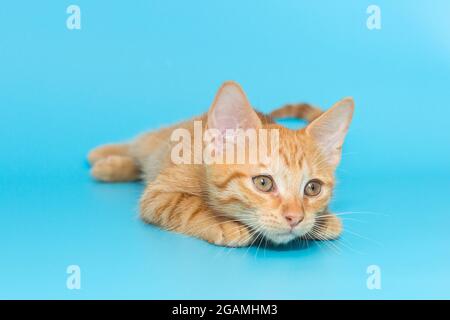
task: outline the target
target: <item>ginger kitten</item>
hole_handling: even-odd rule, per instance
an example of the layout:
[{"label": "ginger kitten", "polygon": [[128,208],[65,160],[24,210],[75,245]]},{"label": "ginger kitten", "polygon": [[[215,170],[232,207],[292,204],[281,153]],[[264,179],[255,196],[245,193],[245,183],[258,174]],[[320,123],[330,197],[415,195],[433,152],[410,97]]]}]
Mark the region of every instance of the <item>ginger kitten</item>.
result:
[{"label": "ginger kitten", "polygon": [[[240,86],[234,82],[226,82],[220,88],[208,113],[173,126],[145,134],[127,143],[100,146],[89,153],[88,159],[92,167],[91,173],[98,180],[107,182],[130,181],[144,179],[147,185],[140,201],[140,215],[143,220],[163,228],[203,239],[213,244],[234,247],[251,245],[256,239],[265,238],[276,244],[283,244],[297,238],[326,240],[338,238],[342,229],[341,221],[328,210],[334,185],[334,174],[341,157],[341,149],[353,114],[354,104],[351,98],[343,99],[325,112],[305,104],[289,105],[276,110],[269,115],[263,115],[252,108]],[[173,139],[174,130],[180,129],[195,135],[195,123],[202,123],[202,130],[210,129],[223,135],[229,129],[277,130],[278,136],[276,152],[264,163],[250,162],[247,154],[243,163],[206,163],[202,162],[186,163],[173,162],[174,148],[177,144]],[[273,119],[287,116],[302,118],[310,122],[306,127],[299,130],[291,130],[275,123]],[[219,148],[212,153],[219,154]]]}]

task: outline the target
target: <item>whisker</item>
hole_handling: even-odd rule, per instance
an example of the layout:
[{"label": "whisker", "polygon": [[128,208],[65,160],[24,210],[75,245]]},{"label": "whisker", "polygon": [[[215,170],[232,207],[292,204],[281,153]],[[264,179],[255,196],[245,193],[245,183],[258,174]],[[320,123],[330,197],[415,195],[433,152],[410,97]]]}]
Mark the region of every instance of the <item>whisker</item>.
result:
[{"label": "whisker", "polygon": [[349,211],[347,212],[339,212],[333,213],[334,215],[339,216],[353,214],[358,214],[375,215],[380,215],[388,217],[391,215],[389,214],[377,212],[365,211]]},{"label": "whisker", "polygon": [[346,228],[345,230],[344,228],[344,233],[346,233],[347,232],[360,238],[371,242],[377,245],[382,247],[383,245],[383,244],[377,241],[363,236]]}]

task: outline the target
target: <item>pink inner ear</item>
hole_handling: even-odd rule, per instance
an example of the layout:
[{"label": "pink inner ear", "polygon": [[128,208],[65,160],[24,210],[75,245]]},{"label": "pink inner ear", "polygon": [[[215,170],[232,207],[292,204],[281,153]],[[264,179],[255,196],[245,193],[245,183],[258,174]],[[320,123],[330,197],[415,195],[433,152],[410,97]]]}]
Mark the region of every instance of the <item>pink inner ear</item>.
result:
[{"label": "pink inner ear", "polygon": [[242,89],[237,83],[231,82],[226,82],[219,90],[212,106],[208,114],[208,127],[218,129],[223,132],[228,129],[238,129],[258,128],[261,124],[258,117],[252,108]]},{"label": "pink inner ear", "polygon": [[340,161],[340,151],[352,118],[354,106],[353,100],[351,98],[347,98],[340,101],[314,121],[307,127],[306,131],[319,145],[322,150],[329,158],[331,163],[336,164]]}]

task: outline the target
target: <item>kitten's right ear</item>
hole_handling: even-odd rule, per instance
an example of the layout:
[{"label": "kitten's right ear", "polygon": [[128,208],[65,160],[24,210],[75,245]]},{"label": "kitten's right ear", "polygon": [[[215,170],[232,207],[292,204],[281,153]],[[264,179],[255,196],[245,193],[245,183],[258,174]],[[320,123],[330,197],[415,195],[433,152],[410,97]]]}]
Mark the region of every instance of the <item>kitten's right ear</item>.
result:
[{"label": "kitten's right ear", "polygon": [[207,124],[209,129],[217,129],[223,133],[228,129],[250,129],[248,128],[259,129],[262,125],[258,116],[251,106],[243,90],[236,82],[228,81],[221,86],[208,113],[208,122]]}]

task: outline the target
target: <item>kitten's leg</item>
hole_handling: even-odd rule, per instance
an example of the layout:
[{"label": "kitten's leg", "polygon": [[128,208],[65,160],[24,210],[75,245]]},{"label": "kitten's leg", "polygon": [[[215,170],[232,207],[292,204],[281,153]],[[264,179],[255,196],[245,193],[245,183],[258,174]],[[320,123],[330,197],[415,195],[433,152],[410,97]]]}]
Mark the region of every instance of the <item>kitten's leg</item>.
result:
[{"label": "kitten's leg", "polygon": [[241,223],[214,214],[206,205],[200,197],[180,192],[171,192],[158,190],[157,181],[147,187],[141,199],[141,218],[145,221],[162,227],[166,229],[196,237],[217,245],[232,247],[240,247],[250,245],[252,239],[251,234],[246,226]]},{"label": "kitten's leg", "polygon": [[318,216],[316,224],[313,228],[313,232],[311,233],[311,237],[318,240],[332,240],[338,238],[342,232],[342,223],[340,219],[335,215],[327,211],[323,214]]}]

